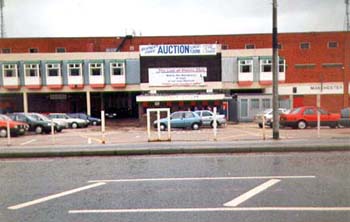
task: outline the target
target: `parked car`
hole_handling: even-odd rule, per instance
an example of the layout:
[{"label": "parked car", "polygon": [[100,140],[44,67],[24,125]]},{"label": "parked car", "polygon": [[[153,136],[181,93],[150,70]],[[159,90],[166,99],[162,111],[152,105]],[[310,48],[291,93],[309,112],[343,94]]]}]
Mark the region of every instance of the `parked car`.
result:
[{"label": "parked car", "polygon": [[[67,122],[60,120],[52,120],[54,123],[58,125],[57,130],[57,132],[61,132],[63,129],[67,129],[69,127]],[[50,121],[51,123],[51,119],[50,119],[46,116],[42,114],[38,113],[28,113],[29,115],[37,120]]]},{"label": "parked car", "polygon": [[12,119],[5,115],[0,114],[0,137],[7,137],[7,123],[9,120],[10,134],[12,136],[16,136],[23,135],[28,131],[29,127],[29,125],[21,122],[13,121]]},{"label": "parked car", "polygon": [[107,108],[105,111],[105,117],[109,119],[113,119],[117,118],[118,114],[117,113],[117,109],[115,108]]},{"label": "parked car", "polygon": [[[198,130],[202,124],[202,120],[200,118],[195,112],[187,111],[177,111],[179,112],[175,112],[170,115],[170,122],[171,128],[191,128],[194,130]],[[160,126],[160,130],[165,130],[168,126],[168,122],[167,118],[163,118],[159,120]],[[156,119],[153,123],[154,127],[157,128],[157,121]]]},{"label": "parked car", "polygon": [[317,113],[319,110],[320,114],[320,125],[323,126],[328,126],[332,128],[336,128],[338,126],[338,122],[340,119],[340,114],[333,114],[326,111],[322,109],[320,109],[314,106],[305,106],[293,109],[290,113],[286,114],[281,114],[280,117],[280,123],[282,127],[290,127],[295,128],[304,129],[310,126],[311,127],[316,127],[317,125]]},{"label": "parked car", "polygon": [[343,127],[350,127],[350,107],[346,107],[348,108],[343,108],[341,111],[341,117],[339,121],[339,125]]},{"label": "parked car", "polygon": [[77,118],[73,118],[64,113],[50,113],[47,117],[53,120],[64,120],[68,123],[69,127],[74,128],[80,128],[87,127],[88,125],[88,121],[81,119]]},{"label": "parked car", "polygon": [[[213,118],[214,114],[212,111],[206,110],[199,110],[194,112],[200,117],[203,126],[209,126],[213,127]],[[217,125],[218,127],[223,126],[225,126],[227,121],[226,120],[225,115],[217,114],[216,117]]]},{"label": "parked car", "polygon": [[[273,123],[273,109],[271,108],[267,109],[266,109],[262,112],[257,114],[254,118],[254,122],[256,122],[261,129],[263,126],[263,117],[265,120],[265,126],[271,127],[272,129]],[[282,114],[286,114],[291,110],[283,108],[279,108],[278,110],[280,116]]]},{"label": "parked car", "polygon": [[[37,134],[40,134],[44,132],[46,133],[50,133],[51,131],[51,121],[43,120],[39,120],[35,118],[34,118],[27,113],[11,113],[13,114],[9,114],[9,117],[14,120],[20,122],[27,123],[29,126],[29,131],[33,131]],[[60,130],[58,124],[55,124],[54,126],[54,130],[57,131],[59,131]]]},{"label": "parked car", "polygon": [[69,116],[73,118],[77,118],[81,119],[86,120],[88,121],[90,125],[94,125],[94,126],[102,124],[101,123],[101,119],[93,117],[91,117],[91,116],[84,113],[68,113],[68,117]]}]

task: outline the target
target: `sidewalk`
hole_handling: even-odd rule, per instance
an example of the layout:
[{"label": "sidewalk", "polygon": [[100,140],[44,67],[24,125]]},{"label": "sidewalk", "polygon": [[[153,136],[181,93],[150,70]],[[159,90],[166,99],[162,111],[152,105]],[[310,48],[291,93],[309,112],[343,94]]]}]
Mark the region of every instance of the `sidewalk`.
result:
[{"label": "sidewalk", "polygon": [[270,139],[266,140],[242,141],[233,141],[217,142],[213,141],[177,142],[151,142],[119,144],[95,144],[85,145],[43,146],[39,147],[35,146],[28,146],[24,147],[14,146],[0,148],[0,158],[19,158],[42,157],[63,157],[86,156],[128,155],[148,155],[171,154],[202,154],[225,153],[239,153],[262,152],[297,152],[320,151],[350,151],[350,137],[337,138],[293,139],[274,140]]}]

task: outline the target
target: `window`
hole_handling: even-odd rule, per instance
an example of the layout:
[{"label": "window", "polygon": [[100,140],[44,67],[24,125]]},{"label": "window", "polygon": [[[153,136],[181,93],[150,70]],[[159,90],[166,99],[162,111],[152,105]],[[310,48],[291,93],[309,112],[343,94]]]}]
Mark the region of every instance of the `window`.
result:
[{"label": "window", "polygon": [[31,53],[38,53],[39,49],[38,51],[38,48],[30,48],[29,51]]},{"label": "window", "polygon": [[62,47],[58,47],[57,49],[56,47],[56,52],[58,53],[62,53],[66,52],[66,49]]},{"label": "window", "polygon": [[213,115],[209,112],[203,112],[202,115],[204,117],[209,117]]},{"label": "window", "polygon": [[271,100],[269,99],[262,99],[262,108],[265,109],[271,108]]},{"label": "window", "polygon": [[60,64],[46,64],[46,71],[48,76],[52,77],[56,76],[60,76]]},{"label": "window", "polygon": [[240,108],[241,114],[240,112],[241,117],[248,117],[248,99],[241,99],[241,110]]},{"label": "window", "polygon": [[255,49],[255,45],[253,44],[245,44],[245,49]]},{"label": "window", "polygon": [[338,46],[338,42],[334,41],[329,41],[328,44],[328,48],[337,48]]},{"label": "window", "polygon": [[251,99],[251,108],[254,109],[259,109],[260,105],[259,103],[259,99]]},{"label": "window", "polygon": [[239,63],[239,72],[242,73],[251,73],[252,71],[252,62],[254,61],[250,60],[240,60]]},{"label": "window", "polygon": [[9,48],[3,48],[2,47],[1,52],[5,54],[11,53],[11,49]]},{"label": "window", "polygon": [[309,109],[305,109],[304,114],[305,115],[314,115],[315,113],[313,109],[307,108]]},{"label": "window", "polygon": [[308,42],[302,42],[304,43],[300,43],[300,48],[303,49],[309,49],[310,47],[310,43]]},{"label": "window", "polygon": [[89,71],[90,75],[95,76],[101,76],[103,73],[103,64],[101,63],[90,63],[89,66]]},{"label": "window", "polygon": [[124,63],[122,62],[118,62],[116,63],[112,63],[110,64],[111,70],[111,74],[114,75],[124,75]]},{"label": "window", "polygon": [[194,117],[192,112],[185,112],[185,118],[193,118]]},{"label": "window", "polygon": [[2,65],[3,69],[4,77],[17,77],[17,64],[4,64]]},{"label": "window", "polygon": [[265,59],[261,60],[261,72],[272,72],[272,60],[270,59]]},{"label": "window", "polygon": [[177,113],[173,113],[171,116],[172,119],[179,119],[183,118],[183,113],[179,112]]},{"label": "window", "polygon": [[28,77],[36,77],[40,76],[40,69],[39,64],[25,64],[24,66],[25,76]]},{"label": "window", "polygon": [[68,64],[68,75],[71,76],[81,76],[82,70],[82,64],[80,63],[76,63],[72,64]]},{"label": "window", "polygon": [[285,60],[284,59],[280,59],[279,62],[279,72],[281,73],[285,72]]}]

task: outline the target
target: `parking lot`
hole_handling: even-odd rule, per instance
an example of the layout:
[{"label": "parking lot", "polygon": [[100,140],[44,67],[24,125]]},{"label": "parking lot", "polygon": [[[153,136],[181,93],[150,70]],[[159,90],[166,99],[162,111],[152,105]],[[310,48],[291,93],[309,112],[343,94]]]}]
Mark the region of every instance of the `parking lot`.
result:
[{"label": "parking lot", "polygon": [[[103,143],[110,144],[133,143],[143,143],[148,141],[147,129],[146,126],[139,126],[137,120],[118,120],[114,121],[107,121],[104,136],[101,132],[101,126],[89,126],[88,128],[70,129],[65,129],[62,133],[58,133],[53,136],[49,134],[43,134],[37,135],[30,132],[23,136],[15,137],[11,137],[10,144],[14,147],[36,146],[59,145],[80,145],[99,144]],[[229,124],[225,127],[221,127],[217,129],[217,141],[242,141],[263,140],[263,130],[258,127],[256,123],[240,123],[238,124]],[[213,141],[214,137],[213,128],[203,127],[199,130],[181,129],[173,129],[171,132],[171,141]],[[309,138],[318,138],[317,128],[310,128],[302,130],[286,128],[280,130],[280,138],[283,140],[295,140]],[[320,134],[320,138],[345,138],[350,136],[350,128],[339,128],[333,129],[326,127],[321,127]],[[272,129],[266,127],[265,136],[266,141],[272,139]],[[7,138],[0,138],[0,147],[7,147]],[[152,128],[151,139],[157,139],[157,131]],[[167,139],[167,130],[160,133],[163,140]]]}]

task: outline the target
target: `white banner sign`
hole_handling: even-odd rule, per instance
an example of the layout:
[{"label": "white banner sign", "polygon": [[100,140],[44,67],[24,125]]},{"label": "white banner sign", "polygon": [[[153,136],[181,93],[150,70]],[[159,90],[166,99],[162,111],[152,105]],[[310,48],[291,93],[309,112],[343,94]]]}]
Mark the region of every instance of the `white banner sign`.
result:
[{"label": "white banner sign", "polygon": [[175,45],[141,45],[140,48],[140,55],[143,56],[172,56],[193,55],[216,55],[217,53],[217,45],[215,44],[177,44]]},{"label": "white banner sign", "polygon": [[177,68],[150,68],[148,69],[149,77],[149,86],[168,86],[177,85],[175,86],[184,85],[200,85],[204,83],[204,79],[203,78],[207,76],[207,68],[205,67],[181,67]]}]

